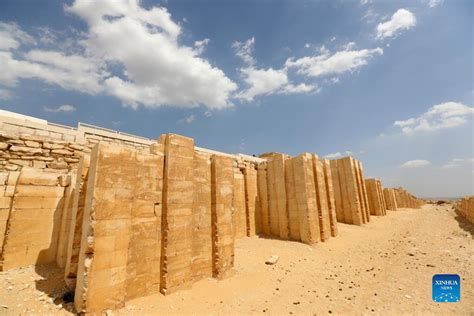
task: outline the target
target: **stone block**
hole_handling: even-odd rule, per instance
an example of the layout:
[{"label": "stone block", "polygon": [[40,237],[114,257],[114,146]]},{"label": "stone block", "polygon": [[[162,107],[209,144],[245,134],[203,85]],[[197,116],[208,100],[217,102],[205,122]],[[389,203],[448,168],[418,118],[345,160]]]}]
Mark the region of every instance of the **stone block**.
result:
[{"label": "stone block", "polygon": [[234,262],[234,232],[232,214],[233,178],[233,162],[231,158],[217,155],[213,155],[211,160],[212,198],[212,254],[213,276],[220,279],[227,277],[231,275]]},{"label": "stone block", "polygon": [[261,221],[261,233],[266,235],[270,235],[270,227],[269,206],[268,197],[267,182],[267,178],[266,163],[259,163],[257,171],[258,193],[258,210],[260,215]]},{"label": "stone block", "polygon": [[286,196],[288,213],[289,227],[289,235],[290,239],[300,241],[300,233],[299,229],[300,225],[298,207],[296,196],[296,192],[294,175],[293,166],[293,159],[285,159],[285,174]]},{"label": "stone block", "polygon": [[247,236],[247,226],[246,213],[245,190],[245,183],[244,176],[241,172],[240,169],[234,168],[234,187],[233,208],[234,230],[235,239],[239,239],[243,237]]},{"label": "stone block", "polygon": [[285,156],[282,154],[274,154],[267,159],[267,181],[268,187],[269,207],[271,231],[272,235],[277,236],[283,239],[289,239],[288,218],[288,214],[286,206],[285,168]]},{"label": "stone block", "polygon": [[322,160],[323,164],[324,179],[326,187],[327,198],[328,204],[329,214],[331,230],[331,236],[335,237],[338,233],[337,224],[337,219],[335,202],[334,189],[332,178],[331,169],[329,160],[325,159],[326,160]]},{"label": "stone block", "polygon": [[21,153],[30,155],[41,154],[42,152],[41,148],[36,148],[21,146],[14,145],[10,147],[9,150],[14,153]]},{"label": "stone block", "polygon": [[321,241],[325,241],[331,237],[331,228],[329,211],[329,207],[327,197],[326,186],[324,172],[323,168],[323,164],[316,155],[312,155],[313,173],[315,185],[315,190],[317,202],[318,213],[319,219],[320,237]]},{"label": "stone block", "polygon": [[0,196],[0,209],[9,209],[11,205],[12,198],[10,197],[4,197]]},{"label": "stone block", "polygon": [[43,186],[35,185],[37,186],[30,185],[26,185],[18,184],[16,187],[15,197],[62,197],[64,194],[64,187]]},{"label": "stone block", "polygon": [[293,171],[297,205],[298,210],[300,239],[303,243],[312,244],[317,243],[320,239],[319,219],[318,214],[316,193],[312,162],[313,162],[312,155],[308,154],[302,154],[292,159]]},{"label": "stone block", "polygon": [[245,190],[246,209],[247,229],[247,236],[253,236],[256,234],[257,220],[257,214],[256,210],[258,189],[257,188],[257,172],[254,166],[250,164],[247,164],[244,170]]}]

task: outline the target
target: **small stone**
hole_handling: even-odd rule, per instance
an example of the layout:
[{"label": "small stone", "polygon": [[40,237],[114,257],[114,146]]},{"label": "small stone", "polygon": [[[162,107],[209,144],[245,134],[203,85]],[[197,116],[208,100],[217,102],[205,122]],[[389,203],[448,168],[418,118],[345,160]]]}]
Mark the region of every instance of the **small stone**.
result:
[{"label": "small stone", "polygon": [[269,257],[265,262],[265,264],[270,265],[275,265],[279,260],[279,256],[277,255],[273,255]]},{"label": "small stone", "polygon": [[41,144],[39,142],[33,141],[25,141],[25,145],[28,147],[39,148],[41,147]]},{"label": "small stone", "polygon": [[405,294],[405,298],[410,299],[413,297],[407,294],[406,296]]}]

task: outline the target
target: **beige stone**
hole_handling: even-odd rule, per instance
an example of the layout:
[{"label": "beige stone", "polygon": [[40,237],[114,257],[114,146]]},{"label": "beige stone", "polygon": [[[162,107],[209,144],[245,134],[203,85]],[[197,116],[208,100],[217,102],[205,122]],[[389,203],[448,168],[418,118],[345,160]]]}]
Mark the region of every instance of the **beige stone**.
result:
[{"label": "beige stone", "polygon": [[22,185],[45,186],[56,186],[58,183],[58,175],[54,174],[46,173],[35,170],[27,170],[22,172],[18,180],[18,184]]}]

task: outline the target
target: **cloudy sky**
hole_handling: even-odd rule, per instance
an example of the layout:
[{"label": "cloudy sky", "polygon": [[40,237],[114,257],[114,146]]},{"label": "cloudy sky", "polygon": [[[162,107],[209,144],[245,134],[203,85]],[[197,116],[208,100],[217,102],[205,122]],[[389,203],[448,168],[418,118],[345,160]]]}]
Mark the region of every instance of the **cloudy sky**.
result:
[{"label": "cloudy sky", "polygon": [[95,2],[87,0],[59,1],[3,0],[0,4],[0,108],[46,119],[52,122],[75,126],[78,121],[152,138],[170,132],[194,137],[198,146],[234,153],[260,154],[271,150],[294,155],[306,151],[330,158],[351,155],[363,161],[366,175],[380,178],[385,186],[403,186],[419,196],[454,196],[474,194],[473,59],[473,18],[474,2],[468,0],[350,1],[268,1],[171,0],[167,1],[147,1],[121,0]]}]

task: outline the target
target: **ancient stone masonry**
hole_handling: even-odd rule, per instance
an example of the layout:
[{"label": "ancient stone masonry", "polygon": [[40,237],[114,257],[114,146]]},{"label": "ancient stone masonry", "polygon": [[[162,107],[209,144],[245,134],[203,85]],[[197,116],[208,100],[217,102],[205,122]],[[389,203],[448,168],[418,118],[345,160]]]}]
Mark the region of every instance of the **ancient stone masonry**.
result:
[{"label": "ancient stone masonry", "polygon": [[[330,161],[318,158],[316,154],[304,153],[293,157],[278,153],[264,154],[257,158],[240,154],[232,155],[196,147],[192,138],[166,133],[156,141],[84,127],[72,129],[40,123],[27,123],[24,129],[18,121],[0,119],[0,139],[0,270],[54,262],[63,269],[67,285],[75,294],[75,305],[78,312],[92,313],[122,307],[127,300],[159,292],[166,295],[190,286],[200,279],[212,277],[220,279],[233,275],[234,247],[236,239],[257,235],[302,242],[312,245],[338,235],[338,222],[360,225],[370,222],[370,214],[385,215],[386,209],[419,208],[424,203],[403,189],[382,189],[380,181],[364,180],[362,163],[350,157]],[[470,203],[462,202],[459,207],[462,214],[472,214]]]},{"label": "ancient stone masonry", "polygon": [[423,200],[419,199],[412,195],[404,189],[402,188],[396,188],[394,189],[396,200],[397,208],[412,208],[419,209],[426,202]]},{"label": "ancient stone masonry", "polygon": [[472,224],[474,224],[474,196],[469,196],[462,199],[455,204],[455,208],[458,213],[465,218]]},{"label": "ancient stone masonry", "polygon": [[2,202],[0,209],[1,214],[2,248],[0,256],[0,266],[2,270],[25,266],[32,264],[45,263],[55,261],[58,248],[58,240],[63,204],[64,189],[67,184],[67,175],[40,171],[33,169],[24,168],[21,172],[10,172],[7,177],[3,174],[0,178],[3,179]]},{"label": "ancient stone masonry", "polygon": [[384,196],[387,208],[387,210],[396,211],[397,209],[397,205],[396,201],[395,190],[390,188],[384,188],[383,191]]},{"label": "ancient stone masonry", "polygon": [[331,160],[330,163],[331,175],[334,188],[335,208],[338,223],[339,222],[350,224],[361,225],[370,221],[368,197],[366,186],[363,180],[364,179],[362,166],[360,162],[351,157],[340,158],[342,159]]},{"label": "ancient stone masonry", "polygon": [[258,197],[259,204],[257,208],[257,214],[261,227],[256,228],[265,235],[272,236],[279,238],[295,240],[310,244],[326,240],[332,236],[337,236],[337,221],[335,211],[334,192],[330,168],[328,160],[320,160],[316,155],[305,153],[295,157],[276,153],[269,153],[261,156],[266,159],[265,163],[260,163],[257,169]]},{"label": "ancient stone masonry", "polygon": [[369,208],[371,216],[372,215],[380,216],[387,215],[386,211],[386,207],[385,200],[383,192],[380,181],[376,179],[365,179],[365,185],[367,189],[369,204]]},{"label": "ancient stone masonry", "polygon": [[265,162],[262,163],[258,164],[257,171],[257,184],[258,190],[257,201],[257,214],[256,218],[259,220],[257,222],[258,226],[256,227],[257,233],[260,233],[264,235],[271,235],[269,209],[267,181],[267,167]]},{"label": "ancient stone masonry", "polygon": [[80,160],[77,172],[75,176],[75,182],[71,181],[71,186],[73,187],[72,208],[70,208],[70,214],[62,214],[66,216],[66,220],[61,221],[68,226],[68,231],[65,235],[67,246],[66,245],[65,272],[65,278],[66,282],[71,289],[75,289],[77,275],[79,256],[82,234],[84,208],[85,206],[85,201],[90,163],[90,159],[89,155],[84,155]]}]

